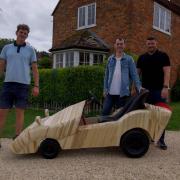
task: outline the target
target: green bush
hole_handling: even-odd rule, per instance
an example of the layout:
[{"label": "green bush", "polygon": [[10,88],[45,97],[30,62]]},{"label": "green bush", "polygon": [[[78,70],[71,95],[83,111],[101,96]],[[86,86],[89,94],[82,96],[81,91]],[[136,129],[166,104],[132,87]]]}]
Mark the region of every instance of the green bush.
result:
[{"label": "green bush", "polygon": [[46,56],[44,57],[42,57],[42,58],[38,60],[38,67],[39,69],[46,68],[52,68],[52,59],[51,61],[50,57]]},{"label": "green bush", "polygon": [[174,86],[171,91],[171,100],[175,102],[178,101],[180,101],[180,77],[176,82]]},{"label": "green bush", "polygon": [[89,95],[88,92],[90,89],[98,98],[102,98],[103,86],[104,68],[100,66],[81,66],[77,67],[60,69],[43,69],[39,70],[40,78],[40,92],[39,96],[34,98],[31,95],[30,100],[31,102],[36,103],[43,104],[44,102],[49,103],[53,102],[54,103],[58,103],[63,105],[67,105],[75,103],[88,98]]}]

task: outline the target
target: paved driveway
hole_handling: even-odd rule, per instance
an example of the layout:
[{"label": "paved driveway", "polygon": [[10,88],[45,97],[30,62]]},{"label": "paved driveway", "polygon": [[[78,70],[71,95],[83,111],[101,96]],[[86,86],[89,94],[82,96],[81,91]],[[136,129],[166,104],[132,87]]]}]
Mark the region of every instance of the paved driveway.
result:
[{"label": "paved driveway", "polygon": [[69,180],[83,180],[87,179],[94,180],[94,179],[111,180],[117,179],[118,180],[174,180],[180,180],[180,132],[167,132],[166,136],[166,140],[168,143],[168,151],[163,151],[151,145],[149,150],[147,154],[143,157],[139,159],[132,159],[128,158],[121,152],[119,153],[116,148],[109,148],[78,150],[67,150],[60,153],[56,159],[49,160],[43,159],[37,155],[16,155],[11,153],[8,146],[12,140],[6,139],[2,139],[2,146],[3,146],[0,150],[0,180]]}]

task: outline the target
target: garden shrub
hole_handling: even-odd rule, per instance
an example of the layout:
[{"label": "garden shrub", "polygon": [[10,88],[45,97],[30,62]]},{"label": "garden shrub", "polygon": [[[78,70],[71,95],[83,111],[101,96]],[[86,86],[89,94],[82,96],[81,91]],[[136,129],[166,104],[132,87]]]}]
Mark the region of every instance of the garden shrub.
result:
[{"label": "garden shrub", "polygon": [[177,80],[174,86],[171,91],[171,100],[175,102],[176,101],[180,101],[180,78],[178,79]]},{"label": "garden shrub", "polygon": [[81,66],[77,67],[58,69],[43,69],[39,70],[40,78],[40,93],[38,97],[30,97],[30,101],[34,103],[36,103],[43,104],[44,102],[49,103],[54,102],[66,105],[72,104],[88,98],[89,96],[88,90],[89,91],[90,90],[99,98],[103,97],[102,96],[103,90],[103,86],[104,68],[101,66]]}]

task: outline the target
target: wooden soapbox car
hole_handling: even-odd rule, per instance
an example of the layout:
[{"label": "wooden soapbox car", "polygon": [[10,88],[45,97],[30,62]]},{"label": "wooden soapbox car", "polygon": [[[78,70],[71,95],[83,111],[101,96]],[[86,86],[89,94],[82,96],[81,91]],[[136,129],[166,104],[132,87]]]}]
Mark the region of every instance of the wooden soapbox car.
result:
[{"label": "wooden soapbox car", "polygon": [[35,121],[28,127],[15,139],[13,141],[10,146],[12,151],[17,154],[26,154],[39,152],[44,158],[51,159],[56,157],[61,150],[70,149],[90,148],[105,147],[120,147],[125,154],[129,157],[141,157],[148,151],[150,142],[152,141],[157,142],[166,126],[167,125],[171,115],[171,111],[165,108],[144,103],[149,92],[145,89],[144,91],[130,99],[123,108],[109,116],[101,116],[85,118],[83,114],[83,111],[87,103],[97,99],[92,96],[91,100],[86,100],[70,106],[50,116],[46,116],[45,118],[36,117]]}]

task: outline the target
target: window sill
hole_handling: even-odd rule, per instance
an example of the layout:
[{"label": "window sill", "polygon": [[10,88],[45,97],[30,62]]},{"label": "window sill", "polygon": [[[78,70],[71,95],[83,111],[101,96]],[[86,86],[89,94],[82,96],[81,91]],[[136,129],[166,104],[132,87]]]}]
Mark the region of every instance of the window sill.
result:
[{"label": "window sill", "polygon": [[80,30],[84,29],[91,28],[96,26],[96,24],[92,24],[94,25],[80,27],[75,30]]},{"label": "window sill", "polygon": [[170,36],[171,36],[171,33],[169,32],[167,32],[155,26],[153,26],[153,30],[154,29],[161,32],[166,34]]}]

